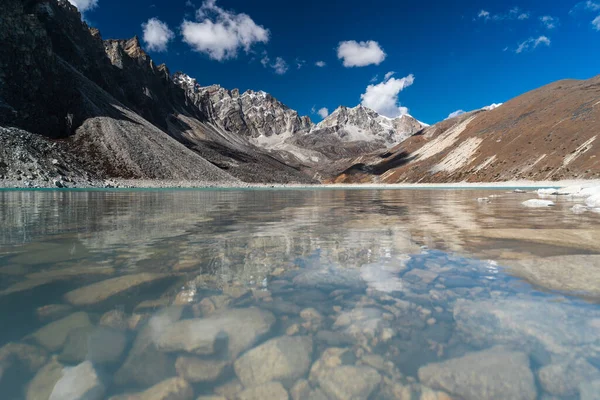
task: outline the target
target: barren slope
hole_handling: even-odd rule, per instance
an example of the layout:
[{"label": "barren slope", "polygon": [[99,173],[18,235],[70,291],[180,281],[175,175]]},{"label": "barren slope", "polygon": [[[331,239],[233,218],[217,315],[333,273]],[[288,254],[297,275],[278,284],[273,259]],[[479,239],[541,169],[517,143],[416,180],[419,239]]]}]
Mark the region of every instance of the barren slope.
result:
[{"label": "barren slope", "polygon": [[388,183],[411,182],[489,182],[521,179],[538,180],[580,179],[600,177],[600,101],[600,76],[585,81],[567,80],[556,82],[518,97],[493,110],[468,113],[450,120],[443,121],[426,129],[385,153],[376,153],[337,163],[330,173],[334,182],[375,182]]}]

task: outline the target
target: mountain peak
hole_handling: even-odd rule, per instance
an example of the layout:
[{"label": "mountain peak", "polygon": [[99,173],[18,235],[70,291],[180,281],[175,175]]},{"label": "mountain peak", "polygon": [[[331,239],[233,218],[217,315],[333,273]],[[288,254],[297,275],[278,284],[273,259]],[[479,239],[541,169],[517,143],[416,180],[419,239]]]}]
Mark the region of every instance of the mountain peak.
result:
[{"label": "mountain peak", "polygon": [[375,111],[361,104],[351,108],[344,106],[339,107],[316,126],[312,130],[317,131],[324,130],[331,133],[335,133],[344,140],[349,141],[382,141],[389,145],[397,144],[422,129],[425,125],[421,123],[409,115],[405,115],[395,118],[391,118],[381,115]]}]

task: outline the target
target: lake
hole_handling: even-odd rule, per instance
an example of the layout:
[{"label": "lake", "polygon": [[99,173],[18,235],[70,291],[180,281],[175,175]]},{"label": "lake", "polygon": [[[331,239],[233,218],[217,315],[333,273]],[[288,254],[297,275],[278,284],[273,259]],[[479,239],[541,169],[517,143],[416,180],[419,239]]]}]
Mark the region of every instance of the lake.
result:
[{"label": "lake", "polygon": [[0,191],[0,391],[2,399],[128,399],[133,400],[258,399],[469,399],[600,399],[600,213],[573,213],[573,199],[553,197],[556,207],[526,208],[521,203],[538,195],[513,193],[509,188],[492,190],[192,190],[38,191]]}]

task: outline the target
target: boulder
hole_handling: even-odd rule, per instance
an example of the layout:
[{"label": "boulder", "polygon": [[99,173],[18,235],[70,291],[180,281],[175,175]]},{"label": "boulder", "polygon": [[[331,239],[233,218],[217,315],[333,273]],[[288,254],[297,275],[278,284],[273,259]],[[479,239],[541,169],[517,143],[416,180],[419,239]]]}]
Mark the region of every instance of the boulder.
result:
[{"label": "boulder", "polygon": [[420,381],[431,388],[448,392],[466,400],[494,399],[503,400],[535,400],[537,396],[533,374],[530,369],[528,356],[524,353],[514,351],[498,346],[487,350],[471,353],[459,358],[451,359],[443,362],[429,364],[419,369],[418,374]]},{"label": "boulder", "polygon": [[229,365],[229,361],[219,360],[202,359],[194,356],[181,356],[176,359],[175,367],[178,375],[188,381],[193,383],[206,382],[213,382],[219,379],[228,365]]},{"label": "boulder", "polygon": [[332,400],[359,399],[367,399],[378,387],[382,379],[380,374],[373,368],[366,366],[356,366],[352,364],[345,364],[348,360],[352,361],[352,355],[347,349],[331,348],[325,351],[319,360],[316,361],[311,368],[309,379],[313,384],[317,385],[328,398]]},{"label": "boulder", "polygon": [[98,304],[118,295],[122,295],[131,290],[147,285],[158,283],[171,278],[172,276],[167,274],[149,273],[140,273],[138,274],[127,275],[106,280],[73,290],[65,295],[65,299],[71,304],[75,306],[90,306]]},{"label": "boulder", "polygon": [[52,360],[38,371],[37,373],[28,385],[26,391],[26,400],[48,400],[57,382],[62,378],[64,366],[55,360]]},{"label": "boulder", "polygon": [[543,350],[555,355],[586,358],[600,356],[600,311],[588,308],[584,308],[542,300],[516,299],[507,300],[501,299],[480,300],[474,301],[460,299],[455,302],[453,314],[457,329],[466,341],[482,347],[500,344],[506,344],[531,352]]},{"label": "boulder", "polygon": [[59,360],[66,363],[78,363],[87,360],[91,361],[96,364],[109,364],[119,361],[127,344],[127,338],[123,331],[105,327],[89,328],[79,328],[70,332],[65,344],[63,351],[59,357]]},{"label": "boulder", "polygon": [[584,294],[596,296],[600,296],[600,286],[596,283],[600,281],[600,255],[564,255],[566,256],[539,257],[532,259],[526,259],[510,261],[506,262],[509,272],[536,285],[552,290],[563,292],[570,292],[574,294]]},{"label": "boulder", "polygon": [[554,363],[541,368],[538,373],[538,377],[542,387],[547,392],[553,395],[565,397],[578,396],[580,385],[597,380],[600,381],[600,371],[585,360],[581,359],[571,360],[565,360],[559,363]]},{"label": "boulder", "polygon": [[126,395],[112,396],[110,400],[193,400],[194,394],[192,386],[182,378],[170,378],[155,385],[142,392]]},{"label": "boulder", "polygon": [[288,400],[289,398],[288,394],[286,390],[281,383],[277,382],[269,382],[256,387],[251,388],[244,390],[236,395],[235,399],[238,400]]},{"label": "boulder", "polygon": [[68,367],[63,369],[63,375],[54,387],[50,395],[49,400],[99,400],[104,399],[105,387],[99,377],[97,372],[90,361],[86,361],[74,367]]},{"label": "boulder", "polygon": [[92,327],[92,325],[88,315],[84,312],[76,312],[66,317],[48,324],[40,329],[32,335],[33,339],[37,341],[41,345],[50,351],[54,352],[60,350],[63,346],[70,332],[79,328],[87,328]]},{"label": "boulder", "polygon": [[280,381],[284,386],[289,387],[297,380],[305,375],[309,370],[312,358],[313,344],[311,337],[293,336],[295,337],[283,336],[268,341],[248,351],[235,362],[234,367],[237,376],[245,387],[252,387],[272,381]]},{"label": "boulder", "polygon": [[[9,342],[0,349],[0,365],[5,368],[4,372],[6,372],[6,368],[23,366],[28,372],[34,373],[47,363],[48,355],[46,351],[36,346],[22,343]],[[2,377],[0,374],[0,381]]]},{"label": "boulder", "polygon": [[271,312],[252,307],[241,309],[230,309],[204,318],[183,320],[171,325],[156,339],[155,343],[160,350],[168,352],[178,352],[182,351],[202,355],[208,355],[218,353],[226,350],[231,359],[235,359],[240,353],[253,345],[263,335],[269,332],[276,319]]},{"label": "boulder", "polygon": [[182,307],[169,307],[157,313],[149,319],[145,325],[141,328],[125,361],[119,370],[115,373],[115,382],[119,385],[126,385],[133,384],[148,387],[159,383],[167,377],[172,377],[176,376],[175,361],[171,356],[160,351],[155,347],[154,340],[159,336],[170,326],[180,319],[183,311]]},{"label": "boulder", "polygon": [[596,380],[598,381],[588,382],[580,385],[580,400],[600,400],[600,380]]}]

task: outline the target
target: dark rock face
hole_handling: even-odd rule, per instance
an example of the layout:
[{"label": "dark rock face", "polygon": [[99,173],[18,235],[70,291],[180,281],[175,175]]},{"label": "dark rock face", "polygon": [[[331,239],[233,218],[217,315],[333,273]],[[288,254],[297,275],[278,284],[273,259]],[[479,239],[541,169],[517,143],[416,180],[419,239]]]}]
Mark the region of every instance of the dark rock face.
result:
[{"label": "dark rock face", "polygon": [[[202,87],[193,79],[182,73],[171,75],[167,66],[155,64],[142,48],[137,37],[127,40],[103,40],[99,31],[82,22],[80,12],[66,0],[4,0],[1,5],[0,30],[0,127],[17,127],[52,140],[60,139],[64,158],[73,159],[69,166],[75,172],[100,179],[116,178],[139,179],[188,179],[212,181],[237,180],[270,183],[311,183],[319,165],[345,157],[352,157],[380,149],[397,141],[392,136],[396,126],[368,109],[349,122],[367,129],[359,138],[344,134],[346,127],[327,127],[331,134],[311,133],[316,127],[308,117],[302,117],[266,92],[228,90],[216,85]],[[4,176],[12,176],[17,164],[1,160],[6,164]],[[43,157],[43,152],[33,148],[29,151]],[[56,172],[40,171],[42,175],[53,176]],[[51,142],[33,141],[44,146]],[[381,120],[390,127],[382,129]]]}]

